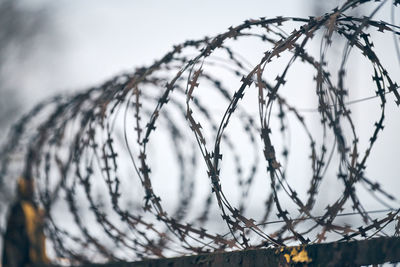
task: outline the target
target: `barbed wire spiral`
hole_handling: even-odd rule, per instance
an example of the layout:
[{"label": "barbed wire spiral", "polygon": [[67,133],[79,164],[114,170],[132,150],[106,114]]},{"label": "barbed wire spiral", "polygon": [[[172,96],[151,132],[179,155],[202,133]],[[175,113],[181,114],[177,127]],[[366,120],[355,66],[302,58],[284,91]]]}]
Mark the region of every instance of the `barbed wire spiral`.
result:
[{"label": "barbed wire spiral", "polygon": [[[395,23],[373,20],[374,14],[388,2],[394,9],[400,2],[356,0],[350,0],[323,16],[306,18],[286,17],[250,19],[212,38],[183,42],[150,66],[138,68],[133,72],[120,75],[102,84],[77,94],[57,96],[36,106],[15,125],[1,153],[1,188],[15,179],[17,173],[27,179],[34,179],[37,203],[45,212],[45,232],[54,253],[54,260],[66,258],[73,262],[96,262],[147,258],[249,248],[272,247],[320,242],[369,238],[378,235],[398,235],[399,208],[386,204],[387,215],[373,218],[357,188],[363,185],[380,203],[399,203],[376,178],[368,178],[365,171],[374,146],[384,126],[386,100],[400,104],[399,87],[374,50],[370,32],[376,31],[395,36],[397,53],[400,29]],[[348,60],[351,52],[362,54],[371,67],[376,98],[379,102],[379,112],[364,152],[358,140],[366,132],[358,133],[349,105],[347,84]],[[294,93],[284,89],[291,69],[313,72],[313,89],[308,91],[297,81],[296,92],[316,100],[312,123],[296,104],[289,101],[287,96]],[[308,144],[310,150],[300,152],[309,167],[303,193],[292,184],[293,178],[287,173],[292,144]],[[321,188],[323,181],[332,180],[332,174],[337,178],[337,197],[322,206],[318,206],[325,193]],[[344,48],[338,62],[337,75],[327,66],[328,54],[340,41]],[[260,49],[256,65],[234,49],[249,39],[254,46],[246,47],[245,51]],[[349,16],[351,10],[367,4],[375,6],[370,16]],[[362,219],[361,224],[352,226],[339,218],[348,215],[349,208]],[[312,55],[310,45],[320,45],[318,55]],[[281,70],[274,80],[271,74],[276,65]],[[297,124],[296,133],[290,131],[292,124]],[[294,25],[296,29],[287,34],[287,29]],[[292,142],[294,134],[303,137]],[[304,136],[297,132],[304,129]]]}]

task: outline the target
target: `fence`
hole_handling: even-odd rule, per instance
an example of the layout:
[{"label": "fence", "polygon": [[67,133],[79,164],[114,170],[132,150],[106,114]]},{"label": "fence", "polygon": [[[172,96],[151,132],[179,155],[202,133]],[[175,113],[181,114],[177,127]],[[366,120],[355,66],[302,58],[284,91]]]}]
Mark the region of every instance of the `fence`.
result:
[{"label": "fence", "polygon": [[166,259],[144,260],[145,261],[126,263],[109,263],[105,265],[96,265],[90,264],[82,266],[104,266],[117,267],[121,266],[142,267],[154,267],[169,266],[173,267],[194,266],[216,266],[220,267],[237,266],[244,266],[248,267],[257,266],[283,266],[294,265],[299,266],[303,265],[310,266],[350,266],[373,265],[400,261],[400,242],[399,238],[382,238],[368,240],[345,242],[339,242],[320,244],[314,244],[306,246],[291,247],[287,247],[283,249],[253,249],[241,251],[217,253]]},{"label": "fence", "polygon": [[[399,232],[397,200],[378,179],[366,177],[366,167],[384,125],[387,100],[400,104],[399,87],[375,51],[370,32],[377,31],[398,37],[400,28],[392,23],[374,20],[375,13],[386,4],[395,8],[399,1],[345,1],[342,6],[322,16],[305,18],[281,17],[249,20],[213,38],[186,42],[177,46],[149,67],[137,68],[135,72],[118,76],[102,85],[72,96],[58,96],[41,103],[15,125],[1,153],[1,187],[4,193],[17,172],[22,178],[20,183],[28,186],[20,192],[32,192],[25,198],[19,197],[17,204],[22,223],[26,229],[27,257],[48,261],[43,244],[43,232],[51,246],[51,257],[55,263],[65,261],[72,264],[126,260],[237,250],[244,251],[176,259],[178,266],[194,259],[231,260],[257,261],[266,256],[271,261],[297,257],[289,246],[295,243],[306,247],[311,258],[323,263],[327,254],[342,262],[350,257],[345,251],[368,251],[375,248],[376,253],[367,253],[373,263],[383,260],[397,260],[397,238],[368,239],[378,236],[396,236]],[[348,65],[350,51],[359,52],[372,67],[374,98],[379,101],[377,116],[363,154],[359,138],[366,137],[357,130],[349,106],[368,99],[349,101],[347,97],[351,90],[346,89],[346,72],[353,70]],[[305,113],[309,112],[289,103],[289,97],[282,92],[288,81],[289,71],[296,66],[313,69],[316,106],[312,111],[317,118],[323,138],[316,137]],[[290,124],[298,124],[305,134],[297,143],[308,143],[309,150],[303,153],[309,161],[310,173],[305,192],[298,192],[287,174],[290,155]],[[256,63],[252,63],[235,51],[235,43],[250,37],[266,49]],[[333,172],[339,182],[337,198],[317,208],[324,193],[319,189]],[[331,45],[339,42],[344,46],[338,69],[334,72],[326,66]],[[160,175],[168,180],[162,184],[152,172],[155,161],[152,157],[157,149],[162,152],[168,170]],[[385,208],[386,215],[371,213],[363,195],[356,192],[361,186]],[[169,190],[164,194],[176,200],[177,205],[162,205],[160,192],[172,185],[177,187],[174,195]],[[370,4],[374,10],[366,16],[358,17],[350,15],[349,10]],[[260,189],[258,180],[270,182],[257,200],[251,200],[251,190]],[[307,46],[318,38],[320,47],[319,54],[314,56]],[[277,77],[271,79],[269,67],[276,61],[280,67]],[[340,219],[355,214],[361,219],[352,225]],[[206,193],[198,185],[202,174],[207,174]],[[237,189],[222,190],[233,184],[229,177],[237,177]],[[226,86],[226,78],[237,83],[235,92]],[[210,222],[217,212],[222,219],[219,225]],[[160,264],[171,260],[154,260],[143,264]],[[232,163],[233,168],[223,168],[227,157]],[[290,33],[285,32],[289,23],[297,27]],[[12,240],[5,238],[5,249],[10,248]],[[257,206],[257,214],[249,215],[253,205]],[[325,252],[336,246],[339,254]],[[340,243],[312,244],[335,240]],[[283,258],[274,253],[282,248]],[[397,38],[393,50],[399,52]],[[193,199],[202,191],[205,197]],[[365,241],[342,243],[361,238]],[[234,190],[238,200],[232,202]],[[281,142],[276,142],[276,135],[281,136]],[[19,171],[12,171],[16,164]],[[227,232],[219,232],[223,226]]]}]

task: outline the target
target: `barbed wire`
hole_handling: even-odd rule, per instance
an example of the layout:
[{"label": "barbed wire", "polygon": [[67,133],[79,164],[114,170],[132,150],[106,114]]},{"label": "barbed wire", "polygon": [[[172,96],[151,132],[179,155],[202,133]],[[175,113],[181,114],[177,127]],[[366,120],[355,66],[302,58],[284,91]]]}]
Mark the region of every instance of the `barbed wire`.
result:
[{"label": "barbed wire", "polygon": [[[258,247],[284,246],[295,243],[306,244],[328,240],[347,240],[369,238],[377,234],[388,235],[383,229],[391,222],[394,234],[399,233],[399,208],[386,205],[386,215],[373,218],[356,190],[360,184],[381,201],[394,202],[396,198],[383,189],[384,185],[365,176],[365,168],[384,124],[387,95],[394,96],[396,104],[400,105],[399,86],[382,64],[374,49],[370,32],[377,31],[392,34],[399,41],[400,27],[391,23],[373,20],[374,15],[387,1],[352,0],[322,16],[305,18],[285,17],[250,19],[215,37],[181,43],[150,66],[138,68],[133,72],[120,75],[99,86],[74,95],[57,96],[38,105],[15,125],[1,153],[0,186],[4,189],[16,173],[10,169],[17,155],[24,158],[22,177],[35,182],[36,204],[44,209],[46,238],[51,242],[56,259],[67,258],[72,263],[146,258]],[[372,67],[376,97],[380,102],[380,111],[365,151],[361,152],[357,130],[348,105],[358,102],[347,100],[349,90],[345,88],[348,59],[351,51],[361,52]],[[296,64],[313,68],[315,93],[319,105],[311,110],[318,111],[323,140],[315,137],[300,109],[290,104],[283,91],[289,71]],[[304,129],[306,139],[295,142],[309,143],[309,157],[311,174],[306,192],[302,195],[291,183],[287,173],[290,153],[290,126],[294,121]],[[325,205],[323,214],[318,213],[317,198],[324,198],[321,183],[331,177],[335,162],[337,177],[343,188],[337,198]],[[247,38],[261,44],[264,50],[256,65],[234,50],[235,43]],[[327,67],[328,53],[337,40],[345,40],[345,45],[336,77]],[[173,162],[172,170],[157,176],[152,174],[154,150],[163,155],[167,165]],[[157,190],[175,183],[179,189],[167,193],[178,202],[174,208],[164,206]],[[348,11],[368,3],[377,6],[370,16],[358,17],[348,15]],[[216,204],[227,231],[211,231],[217,220],[211,210]],[[355,228],[337,218],[356,214],[362,218],[362,225]],[[281,73],[269,80],[269,65],[285,60]],[[263,195],[251,200],[252,191],[260,179],[265,182]],[[222,174],[223,157],[233,159],[231,174]],[[320,55],[313,56],[308,46],[319,39]],[[200,175],[208,176],[208,188],[201,188]],[[254,205],[257,210],[257,220],[247,215]],[[232,191],[237,191],[238,201],[234,204],[230,197]],[[291,33],[286,34],[287,25],[298,25]],[[206,195],[197,201],[198,189]],[[236,81],[236,91],[232,91],[231,81]],[[259,108],[255,117],[252,107]],[[282,142],[275,141],[279,133]],[[393,1],[393,9],[400,1]],[[345,210],[350,207],[354,212],[349,213]],[[246,152],[241,148],[245,142]],[[239,141],[237,131],[242,134]],[[273,223],[279,227],[270,228]]]}]

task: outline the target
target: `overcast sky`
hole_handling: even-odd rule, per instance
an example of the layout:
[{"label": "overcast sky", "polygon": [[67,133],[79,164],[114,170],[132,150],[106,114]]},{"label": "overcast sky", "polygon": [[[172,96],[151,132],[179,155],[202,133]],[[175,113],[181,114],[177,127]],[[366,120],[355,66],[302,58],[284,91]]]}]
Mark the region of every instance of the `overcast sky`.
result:
[{"label": "overcast sky", "polygon": [[[178,44],[188,39],[198,39],[206,36],[212,36],[224,31],[230,26],[239,24],[249,18],[284,16],[307,16],[315,12],[311,0],[295,1],[291,0],[275,1],[242,1],[185,1],[181,0],[165,1],[118,1],[92,0],[90,1],[33,1],[37,4],[30,4],[33,9],[42,8],[47,9],[48,21],[49,25],[43,29],[41,41],[32,46],[30,52],[24,59],[19,67],[24,76],[18,75],[12,82],[21,91],[29,90],[29,102],[33,102],[48,95],[67,90],[78,90],[103,81],[123,71],[129,70],[136,66],[150,63],[167,52],[174,44]],[[331,7],[339,1],[329,1]]]}]

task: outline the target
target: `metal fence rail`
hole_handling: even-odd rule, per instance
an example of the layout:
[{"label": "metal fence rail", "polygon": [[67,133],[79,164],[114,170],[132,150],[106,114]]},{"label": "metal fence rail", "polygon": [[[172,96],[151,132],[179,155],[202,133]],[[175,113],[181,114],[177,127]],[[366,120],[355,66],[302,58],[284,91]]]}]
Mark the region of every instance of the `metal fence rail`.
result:
[{"label": "metal fence rail", "polygon": [[157,267],[210,266],[221,267],[244,266],[248,267],[257,266],[356,266],[380,264],[389,262],[392,263],[400,262],[400,238],[396,237],[381,237],[368,240],[364,240],[347,242],[338,242],[319,244],[314,244],[306,246],[299,246],[282,248],[258,249],[253,249],[241,251],[218,253],[203,254],[199,255],[164,259],[154,259],[135,262],[119,262],[97,265],[93,264],[85,265],[81,265],[81,267],[99,266],[116,267]]}]

